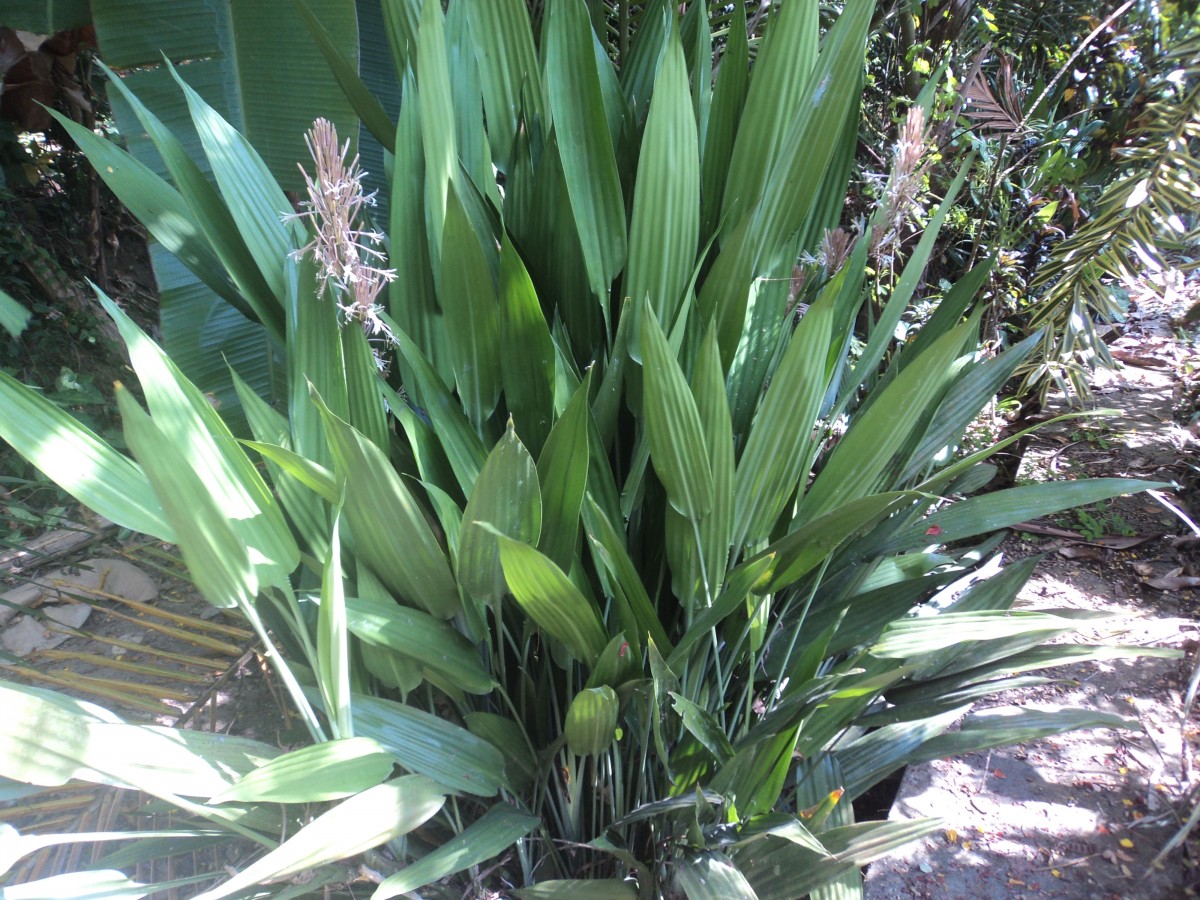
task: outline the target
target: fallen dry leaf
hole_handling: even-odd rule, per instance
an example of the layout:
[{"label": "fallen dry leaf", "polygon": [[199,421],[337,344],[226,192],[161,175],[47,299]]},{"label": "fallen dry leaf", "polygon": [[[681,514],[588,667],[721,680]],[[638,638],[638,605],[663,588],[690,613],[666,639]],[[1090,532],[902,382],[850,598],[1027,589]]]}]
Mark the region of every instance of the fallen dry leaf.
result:
[{"label": "fallen dry leaf", "polygon": [[1174,572],[1157,578],[1145,579],[1145,584],[1158,590],[1167,591],[1174,591],[1186,588],[1200,587],[1200,577],[1192,576],[1178,575],[1179,569]]}]

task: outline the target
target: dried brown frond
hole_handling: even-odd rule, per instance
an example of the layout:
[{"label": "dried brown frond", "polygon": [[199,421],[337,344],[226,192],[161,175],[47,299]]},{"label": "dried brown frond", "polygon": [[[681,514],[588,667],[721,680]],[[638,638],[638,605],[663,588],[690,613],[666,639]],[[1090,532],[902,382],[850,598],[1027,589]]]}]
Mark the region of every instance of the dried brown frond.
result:
[{"label": "dried brown frond", "polygon": [[1006,55],[998,54],[999,72],[994,88],[989,83],[983,71],[983,57],[988,51],[985,47],[972,67],[962,90],[965,114],[980,128],[995,134],[1013,134],[1021,129],[1024,118],[1019,97],[1015,88],[1012,63]]}]

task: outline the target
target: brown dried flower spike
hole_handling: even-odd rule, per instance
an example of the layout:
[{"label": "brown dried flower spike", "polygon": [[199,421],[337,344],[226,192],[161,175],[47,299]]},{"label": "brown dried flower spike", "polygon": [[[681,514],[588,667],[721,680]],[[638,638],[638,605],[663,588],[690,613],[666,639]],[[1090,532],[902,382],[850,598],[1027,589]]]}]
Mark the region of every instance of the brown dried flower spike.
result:
[{"label": "brown dried flower spike", "polygon": [[321,293],[331,292],[346,318],[360,321],[368,334],[392,337],[379,315],[380,309],[375,300],[384,286],[396,277],[395,270],[381,267],[386,258],[381,248],[384,235],[359,228],[358,220],[364,206],[374,205],[374,194],[365,194],[362,183],[363,175],[357,154],[348,165],[349,140],[339,147],[335,126],[327,120],[319,117],[304,137],[315,164],[315,176],[311,177],[301,164],[309,199],[301,204],[303,210],[292,217],[311,221],[316,235],[307,245],[294,253],[297,258],[311,252],[318,265]]}]

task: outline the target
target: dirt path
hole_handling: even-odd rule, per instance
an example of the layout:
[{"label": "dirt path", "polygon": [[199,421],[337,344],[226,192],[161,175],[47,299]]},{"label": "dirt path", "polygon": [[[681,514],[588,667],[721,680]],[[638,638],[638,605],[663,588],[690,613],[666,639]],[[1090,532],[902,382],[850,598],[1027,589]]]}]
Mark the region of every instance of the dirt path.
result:
[{"label": "dirt path", "polygon": [[[1109,619],[1086,626],[1071,640],[1177,648],[1181,657],[1109,661],[1061,668],[1051,673],[1062,681],[1007,694],[994,704],[1051,710],[1064,707],[1097,707],[1133,719],[1142,730],[1077,732],[912,768],[906,772],[890,818],[942,816],[948,829],[871,868],[865,883],[868,900],[969,897],[986,900],[1044,897],[1077,898],[1175,898],[1193,895],[1200,882],[1192,846],[1153,861],[1187,816],[1200,788],[1192,759],[1198,745],[1200,715],[1181,718],[1200,632],[1197,620],[1200,553],[1186,523],[1150,496],[1140,495],[1037,523],[1039,532],[1016,533],[1004,546],[1008,559],[1047,554],[1017,602],[1024,608],[1065,608],[1108,613]],[[1174,420],[1181,377],[1188,369],[1188,350],[1157,322],[1137,323],[1112,348],[1130,363],[1096,378],[1096,405],[1121,409],[1119,416],[1086,426],[1068,423],[1046,428],[1028,452],[1020,474],[1034,478],[1115,475],[1179,482],[1186,488],[1172,499],[1195,521],[1200,505],[1191,491],[1200,458],[1196,437]]]}]

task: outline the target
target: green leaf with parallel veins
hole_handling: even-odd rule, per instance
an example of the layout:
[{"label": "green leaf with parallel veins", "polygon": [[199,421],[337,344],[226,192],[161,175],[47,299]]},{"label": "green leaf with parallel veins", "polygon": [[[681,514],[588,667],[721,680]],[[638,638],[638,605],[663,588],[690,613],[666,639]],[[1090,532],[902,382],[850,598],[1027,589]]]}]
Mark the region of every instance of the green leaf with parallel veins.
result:
[{"label": "green leaf with parallel veins", "polygon": [[684,727],[712,753],[719,763],[723,764],[733,757],[734,751],[727,737],[714,717],[701,707],[677,693],[671,693],[675,711],[682,716]]},{"label": "green leaf with parallel veins", "polygon": [[343,576],[340,527],[345,495],[339,495],[333,510],[328,551],[323,572],[317,626],[317,675],[327,717],[334,729],[335,737],[348,739],[353,735],[351,711],[350,681],[351,673],[350,647]]},{"label": "green leaf with parallel veins", "polygon": [[713,478],[714,490],[712,508],[700,523],[703,575],[711,593],[724,583],[730,555],[735,498],[735,456],[731,418],[715,330],[710,328],[697,355],[691,386],[704,432]]},{"label": "green leaf with parallel veins", "polygon": [[208,287],[248,317],[257,317],[257,311],[237,291],[181,193],[122,148],[57,112],[51,111],[108,186],[161,245],[173,254]]},{"label": "green leaf with parallel veins", "polygon": [[644,369],[644,418],[654,469],[665,488],[671,505],[682,514],[696,522],[712,507],[713,480],[699,415],[693,396],[677,360],[650,308],[644,305],[642,314]]},{"label": "green leaf with parallel veins", "polygon": [[304,869],[310,869],[356,855],[413,830],[437,813],[445,803],[445,791],[438,784],[423,776],[411,775],[378,785],[352,797],[318,817],[277,848],[256,861],[216,888],[199,895],[195,900],[218,900],[263,882],[275,880]]},{"label": "green leaf with parallel veins", "polygon": [[759,541],[770,535],[783,508],[794,495],[801,475],[806,475],[817,448],[813,432],[826,390],[825,362],[832,336],[833,301],[845,276],[843,272],[834,278],[805,315],[794,332],[778,368],[772,377],[753,424],[737,469],[735,496],[734,544],[738,546]]},{"label": "green leaf with parallel veins", "polygon": [[[690,281],[698,243],[699,227],[700,181],[698,139],[685,66],[677,29],[671,28],[665,54],[660,62],[643,139],[634,191],[627,264],[623,295],[632,298],[635,314],[644,303],[649,303],[659,323],[665,328],[673,323]],[[635,360],[642,360],[639,322],[636,317],[629,351]]]},{"label": "green leaf with parallel veins", "polygon": [[333,37],[303,0],[292,0],[309,33],[355,112],[372,135],[388,152],[394,152],[395,128],[383,107],[373,95],[359,76],[357,61],[348,59]]},{"label": "green leaf with parallel veins", "polygon": [[638,893],[634,883],[613,879],[598,879],[594,880],[551,880],[541,882],[533,886],[515,890],[514,895],[522,900],[599,900],[636,900]]},{"label": "green leaf with parallel veins", "polygon": [[[416,382],[412,387],[415,398],[432,423],[463,494],[469,496],[473,485],[487,458],[487,451],[482,441],[463,412],[462,406],[441,380],[426,356],[402,330],[393,326],[399,352],[412,371]],[[391,321],[385,316],[385,321],[392,327]]]},{"label": "green leaf with parallel veins", "polygon": [[500,248],[500,285],[501,329],[503,345],[508,348],[521,348],[521,352],[505,352],[501,354],[501,368],[506,405],[525,444],[533,456],[539,457],[552,426],[554,406],[553,388],[555,351],[549,329],[531,278],[518,252],[505,230]]},{"label": "green leaf with parallel veins", "polygon": [[396,594],[441,618],[451,618],[460,607],[457,587],[445,555],[417,502],[382,451],[330,411],[315,395],[324,422],[337,476],[345,482],[345,515],[352,532],[355,552]]},{"label": "green leaf with parallel veins", "polygon": [[710,632],[731,615],[743,609],[752,589],[766,576],[770,575],[776,563],[774,554],[768,552],[738,566],[730,572],[725,587],[712,604],[697,615],[686,632],[668,658],[668,664],[673,668],[682,668],[694,646],[710,636]]},{"label": "green leaf with parallel veins", "polygon": [[613,743],[620,703],[615,691],[607,685],[586,689],[576,694],[568,709],[564,726],[564,734],[569,750],[578,755],[597,755],[604,752]]},{"label": "green leaf with parallel veins", "polygon": [[945,543],[975,536],[1055,513],[1072,507],[1089,505],[1118,496],[1148,490],[1162,490],[1171,488],[1168,484],[1131,479],[1097,478],[1022,486],[962,500],[923,519],[888,545],[888,550],[927,545],[930,529],[937,528],[938,543]]},{"label": "green leaf with parallel veins", "polygon": [[786,3],[769,24],[766,36],[760,46],[731,158],[728,163],[722,215],[735,226],[757,202],[772,166],[784,149],[784,140],[797,112],[817,60],[819,27],[817,2]]},{"label": "green leaf with parallel veins", "polygon": [[631,638],[631,643],[640,648],[646,635],[666,651],[670,651],[671,643],[626,546],[624,533],[617,530],[589,493],[584,500],[583,517],[594,553],[612,580],[616,590],[621,592],[637,625],[637,634]]},{"label": "green leaf with parallel veins", "polygon": [[513,720],[497,714],[478,711],[465,713],[464,720],[471,733],[485,740],[501,752],[504,757],[504,768],[509,788],[519,794],[528,789],[537,777],[538,765],[537,759],[522,728]]},{"label": "green leaf with parallel veins", "polygon": [[496,684],[479,660],[478,653],[468,640],[449,624],[424,612],[384,600],[348,597],[345,601],[348,627],[360,640],[390,648],[438,673],[461,690],[476,694],[488,693]]},{"label": "green leaf with parallel veins", "polygon": [[254,450],[304,485],[331,503],[336,503],[339,496],[336,479],[331,471],[320,465],[283,447],[256,441],[240,441],[245,446]]},{"label": "green leaf with parallel veins", "polygon": [[884,856],[904,845],[946,827],[942,819],[918,819],[910,821],[864,823],[831,829],[822,833],[819,839],[828,852],[824,855],[779,837],[768,836],[741,849],[734,856],[734,860],[762,900],[788,900],[805,895],[846,873]]},{"label": "green leaf with parallel veins", "polygon": [[467,0],[467,13],[479,63],[490,143],[496,163],[503,172],[509,172],[519,117],[523,116],[527,123],[543,117],[542,85],[527,6],[520,0]]},{"label": "green leaf with parallel veins", "polygon": [[538,473],[545,519],[538,549],[564,570],[569,568],[577,547],[581,509],[587,484],[589,455],[588,428],[589,409],[588,400],[591,379],[590,372],[580,384],[568,405],[551,430],[538,462]]},{"label": "green leaf with parallel veins", "polygon": [[543,22],[545,81],[569,197],[579,235],[591,292],[602,298],[625,262],[627,248],[624,203],[613,145],[607,121],[591,23],[583,0],[551,0]]},{"label": "green leaf with parallel veins", "polygon": [[311,803],[342,799],[381,783],[392,773],[394,756],[371,738],[353,737],[309,746],[277,757],[264,765],[245,774],[233,786],[211,798],[209,802],[259,801],[279,803]]},{"label": "green leaf with parallel veins", "polygon": [[608,638],[595,608],[558,566],[534,548],[494,532],[499,542],[502,566],[508,586],[518,604],[535,623],[553,637],[562,642],[574,657],[590,667],[605,648]]},{"label": "green leaf with parallel veins", "polygon": [[156,426],[178,455],[197,475],[218,510],[228,519],[228,526],[254,554],[254,568],[264,584],[282,584],[299,563],[299,549],[273,493],[244,451],[240,448],[226,424],[203,393],[186,378],[170,358],[142,330],[102,292],[96,289],[98,300],[114,320],[126,344]]},{"label": "green leaf with parallel veins", "polygon": [[462,518],[457,563],[458,580],[462,589],[478,601],[491,604],[504,594],[505,584],[495,535],[478,523],[485,522],[509,537],[525,543],[534,543],[542,532],[543,501],[539,488],[538,473],[531,457],[518,438],[510,422],[505,434],[493,449],[474,485]]},{"label": "green leaf with parallel veins", "polygon": [[865,497],[840,506],[823,516],[802,526],[769,546],[762,554],[776,554],[777,560],[769,590],[775,592],[795,582],[822,563],[843,541],[919,496],[916,492],[894,492]]},{"label": "green leaf with parallel veins", "polygon": [[5,292],[0,289],[0,325],[14,340],[20,336],[32,315],[29,311]]},{"label": "green leaf with parallel veins", "polygon": [[164,511],[196,587],[209,603],[222,609],[251,603],[260,588],[245,545],[211,495],[209,487],[185,461],[176,444],[164,434],[125,389],[118,388],[116,395],[124,426],[126,440],[135,457],[142,462],[147,477],[163,501]]},{"label": "green leaf with parallel veins", "polygon": [[[273,295],[239,233],[229,210],[219,193],[187,151],[182,142],[130,89],[123,79],[97,59],[97,64],[108,74],[109,84],[130,107],[155,147],[201,231],[237,289],[232,295],[223,292],[209,280],[205,282],[236,308],[248,304],[260,321],[267,325],[275,336],[282,338],[282,311],[279,297]],[[193,269],[193,273],[205,281],[204,274]]]},{"label": "green leaf with parallel veins", "polygon": [[993,708],[972,713],[964,719],[960,729],[946,732],[930,739],[908,757],[912,764],[998,747],[1013,745],[1078,729],[1109,728],[1139,731],[1144,729],[1138,720],[1096,710],[1060,708],[1050,711],[1046,710],[1015,708]]},{"label": "green leaf with parallel veins", "polygon": [[844,504],[873,493],[892,462],[919,423],[933,412],[933,404],[939,402],[954,374],[954,365],[968,334],[973,332],[978,322],[973,320],[950,331],[932,345],[888,384],[864,413],[856,419],[833,451],[802,502],[796,520],[799,524],[808,522]]},{"label": "green leaf with parallel veins", "polygon": [[515,842],[535,829],[542,822],[539,818],[526,814],[507,804],[496,804],[465,830],[384,880],[371,896],[371,900],[385,900],[417,889],[447,876],[479,864],[498,855]]},{"label": "green leaf with parallel veins", "polygon": [[246,245],[275,297],[285,296],[284,263],[294,246],[283,220],[284,215],[292,212],[292,206],[259,155],[245,138],[200,97],[171,66],[171,72],[184,93],[193,121],[223,198]]},{"label": "green leaf with parallel veins", "polygon": [[489,798],[506,784],[503,755],[492,744],[458,725],[414,707],[378,697],[354,694],[353,709],[356,736],[372,737],[394,755],[402,767],[435,780],[449,792],[456,791]]},{"label": "green leaf with parallel veins", "polygon": [[1073,631],[1079,626],[1075,620],[1047,613],[1028,611],[991,610],[980,612],[955,612],[901,619],[890,624],[868,652],[877,657],[904,659],[918,657],[970,641],[990,641],[1027,634],[1041,633],[1047,639]]},{"label": "green leaf with parallel veins", "polygon": [[730,21],[729,34],[717,71],[702,155],[702,177],[701,200],[702,204],[701,237],[705,244],[718,227],[725,187],[731,172],[730,161],[743,109],[749,77],[749,50],[745,5],[735,4],[734,16]]},{"label": "green leaf with parallel veins", "polygon": [[745,900],[758,900],[758,896],[745,877],[729,857],[722,853],[707,851],[687,858],[680,863],[676,872],[676,879],[689,900],[725,900],[735,897]]},{"label": "green leaf with parallel veins", "polygon": [[0,370],[0,438],[82,504],[123,527],[173,543],[176,538],[147,476],[137,463],[117,451],[68,413]]},{"label": "green leaf with parallel veins", "polygon": [[431,257],[435,272],[440,271],[441,248],[445,225],[447,195],[452,190],[458,166],[458,153],[453,100],[442,4],[436,0],[424,0],[417,37],[416,68],[420,117],[420,133],[423,145],[425,170],[425,219]]},{"label": "green leaf with parallel veins", "polygon": [[460,397],[466,414],[478,431],[495,409],[501,386],[500,320],[496,290],[480,241],[464,209],[456,189],[450,188],[446,197],[444,231],[441,243],[441,273],[439,297],[443,311],[453,325],[447,329],[448,346]]}]

